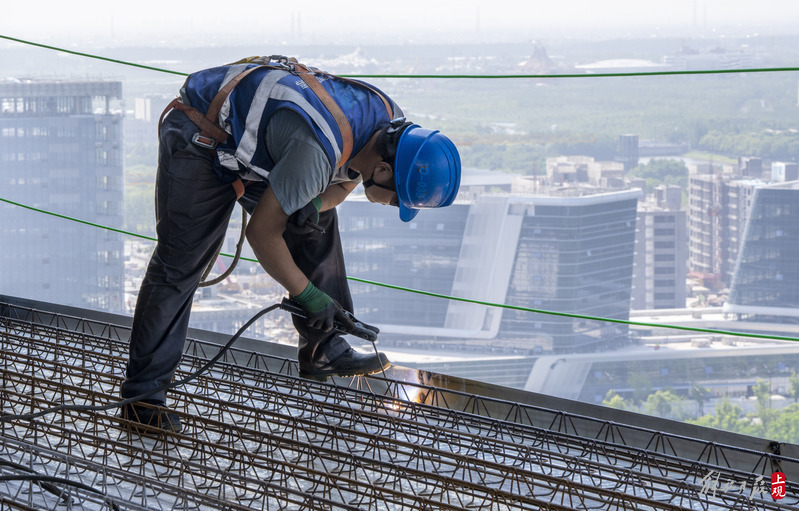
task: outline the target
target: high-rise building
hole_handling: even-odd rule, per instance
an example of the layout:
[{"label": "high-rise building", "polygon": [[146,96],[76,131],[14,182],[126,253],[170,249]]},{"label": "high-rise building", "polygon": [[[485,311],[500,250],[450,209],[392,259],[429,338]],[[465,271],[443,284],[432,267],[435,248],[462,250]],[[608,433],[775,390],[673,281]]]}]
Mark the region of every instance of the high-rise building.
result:
[{"label": "high-rise building", "polygon": [[792,162],[772,162],[771,169],[771,180],[774,182],[785,182],[799,180],[799,164]]},{"label": "high-rise building", "polygon": [[639,140],[638,135],[630,134],[624,134],[619,136],[618,161],[623,163],[625,173],[638,166],[639,160]]},{"label": "high-rise building", "polygon": [[625,169],[624,163],[614,161],[596,161],[593,157],[585,156],[559,156],[546,159],[547,180],[552,184],[575,183],[586,183],[596,186],[608,188],[618,188],[623,187],[623,180]]},{"label": "high-rise building", "polygon": [[689,269],[695,277],[702,278],[706,286],[716,290],[730,285],[742,238],[742,234],[751,204],[751,198],[755,188],[764,184],[760,179],[741,179],[729,174],[698,174],[689,176],[689,210],[688,214],[689,246]]},{"label": "high-rise building", "polygon": [[[124,126],[124,137],[126,145],[129,149],[139,144],[143,144],[156,145],[158,141],[158,123],[162,113],[174,96],[162,94],[147,94],[142,97],[134,98],[132,114],[126,118]],[[155,159],[155,152],[153,152],[153,159]]]},{"label": "high-rise building", "polygon": [[729,300],[724,305],[724,312],[737,314],[739,319],[783,323],[799,323],[799,223],[795,220],[799,214],[799,181],[759,186],[754,192],[754,197],[732,283]]},{"label": "high-rise building", "polygon": [[[123,174],[122,113],[118,106],[122,90],[121,82],[100,81],[0,80],[0,160],[2,164],[2,196],[11,201],[115,228],[122,228]],[[0,267],[0,293],[57,303],[111,311],[122,311],[123,285],[123,240],[119,234],[6,204],[0,204],[3,221],[0,227]]]},{"label": "high-rise building", "polygon": [[726,217],[726,235],[723,240],[726,244],[726,259],[723,264],[726,274],[724,280],[726,287],[730,285],[743,240],[744,233],[751,210],[753,196],[757,188],[765,184],[760,179],[736,179],[730,181],[726,187],[727,198]]},{"label": "high-rise building", "polygon": [[738,171],[739,175],[746,177],[758,178],[758,179],[763,177],[763,169],[762,160],[760,157],[744,156],[738,157]]},{"label": "high-rise building", "polygon": [[684,308],[686,302],[687,242],[687,227],[686,212],[681,209],[682,188],[674,185],[661,185],[655,188],[655,193],[644,201],[640,201],[638,207],[633,284],[631,309],[661,309]]},{"label": "high-rise building", "polygon": [[434,342],[452,340],[502,341],[505,346],[550,352],[576,352],[618,346],[628,341],[625,325],[571,316],[575,315],[626,320],[629,316],[638,190],[611,191],[585,187],[566,187],[546,195],[475,195],[449,207],[426,211],[408,224],[400,223],[393,208],[378,208],[365,202],[347,201],[340,206],[341,228],[349,276],[473,300],[499,303],[559,313],[554,315],[496,308],[477,304],[431,298],[352,281],[357,316],[382,327],[381,338],[400,342]]}]

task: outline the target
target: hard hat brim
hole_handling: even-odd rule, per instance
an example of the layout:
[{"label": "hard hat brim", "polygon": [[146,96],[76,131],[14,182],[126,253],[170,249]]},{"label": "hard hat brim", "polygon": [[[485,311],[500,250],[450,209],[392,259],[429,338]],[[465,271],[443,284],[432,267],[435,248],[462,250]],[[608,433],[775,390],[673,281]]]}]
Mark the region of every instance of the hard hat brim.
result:
[{"label": "hard hat brim", "polygon": [[399,216],[402,222],[409,222],[414,219],[419,212],[419,209],[414,209],[408,208],[401,202],[399,202]]}]

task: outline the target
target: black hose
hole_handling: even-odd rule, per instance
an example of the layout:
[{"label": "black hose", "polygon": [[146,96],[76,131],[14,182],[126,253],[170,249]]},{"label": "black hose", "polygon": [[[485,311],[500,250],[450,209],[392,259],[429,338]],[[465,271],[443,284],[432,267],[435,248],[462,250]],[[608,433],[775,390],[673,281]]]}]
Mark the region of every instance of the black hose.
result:
[{"label": "black hose", "polygon": [[[169,383],[143,394],[104,405],[91,406],[83,405],[60,405],[33,413],[16,415],[4,415],[0,417],[0,422],[8,422],[14,420],[30,420],[61,411],[102,411],[121,407],[131,403],[143,400],[155,393],[173,388],[188,383],[212,367],[230,348],[249,326],[261,317],[277,308],[281,308],[281,304],[275,304],[258,312],[241,327],[220,350],[220,351],[199,369],[181,380]],[[35,473],[0,476],[0,481],[30,481],[39,483],[42,489],[58,496],[68,506],[71,502],[70,497],[53,483],[63,484],[102,495],[114,511],[119,511],[119,506],[104,493],[86,484],[59,477],[42,475]],[[0,460],[0,465],[8,466],[19,470],[30,471],[27,467],[13,462]]]},{"label": "black hose", "polygon": [[105,411],[143,400],[156,393],[183,385],[193,380],[213,366],[246,330],[253,323],[264,315],[282,306],[279,304],[275,304],[258,312],[241,327],[220,350],[217,354],[199,369],[182,379],[166,384],[142,394],[104,405],[74,405],[64,404],[27,414],[11,415],[0,416],[0,422],[8,422],[14,420],[30,420],[61,411]]}]

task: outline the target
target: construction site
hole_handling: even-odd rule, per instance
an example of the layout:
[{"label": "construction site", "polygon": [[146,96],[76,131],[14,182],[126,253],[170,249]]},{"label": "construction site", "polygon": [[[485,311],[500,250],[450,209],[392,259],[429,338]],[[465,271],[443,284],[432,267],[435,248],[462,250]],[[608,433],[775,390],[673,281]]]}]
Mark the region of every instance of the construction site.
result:
[{"label": "construction site", "polygon": [[[550,193],[538,173],[501,180],[474,171],[451,207],[421,214],[422,220],[400,223],[395,208],[375,208],[365,192],[340,205],[340,227],[354,303],[350,315],[380,326],[381,340],[352,345],[368,356],[384,349],[394,363],[367,376],[301,377],[296,332],[282,302],[284,288],[261,269],[252,249],[237,247],[238,276],[227,277],[229,235],[205,275],[217,264],[225,284],[200,290],[185,302],[193,317],[165,405],[183,427],[131,420],[121,411],[138,400],[119,398],[130,367],[133,316],[155,238],[126,230],[127,172],[124,121],[129,123],[120,80],[0,77],[1,264],[0,292],[0,511],[245,510],[275,511],[628,510],[774,511],[799,509],[799,444],[768,435],[744,434],[643,413],[636,379],[653,394],[666,388],[688,402],[693,390],[707,390],[699,405],[723,406],[732,390],[752,408],[759,405],[752,389],[768,380],[768,418],[776,396],[784,401],[799,368],[795,322],[780,324],[784,315],[795,318],[796,261],[794,215],[799,182],[775,185],[756,201],[750,201],[760,183],[692,176],[696,222],[687,232],[680,187],[661,187],[662,203],[643,210],[646,182],[629,188],[623,173],[638,164],[638,138],[626,134],[632,161],[554,161],[556,190]],[[750,205],[773,212],[759,221],[764,232],[778,225],[780,239],[752,257],[731,312],[754,321],[733,327],[720,308],[686,308],[685,262],[691,255],[705,264],[695,275],[704,291],[728,296]],[[136,135],[153,143],[159,94],[140,98],[147,111]],[[502,147],[526,134],[497,121],[509,133],[488,131],[478,140]],[[778,306],[760,309],[760,282],[767,278]],[[387,85],[406,95],[420,83],[393,74]],[[520,95],[550,90],[537,75]],[[142,72],[183,73],[112,59]],[[77,53],[0,35],[13,43]],[[606,404],[612,394],[637,408]],[[245,232],[246,215],[230,232]],[[454,56],[473,74],[472,60]],[[542,57],[512,71],[534,69]],[[542,133],[558,138],[557,123]],[[755,426],[762,416],[740,415]],[[422,120],[444,118],[420,110]],[[467,132],[461,140],[477,147]],[[741,200],[727,207],[727,195]]]},{"label": "construction site", "polygon": [[[2,296],[0,300],[0,346],[3,362],[0,508],[19,510],[101,509],[118,510],[186,509],[329,510],[337,509],[414,510],[618,509],[637,510],[762,510],[795,509],[799,503],[799,463],[797,447],[428,372],[393,367],[384,374],[319,382],[299,378],[296,362],[288,347],[240,338],[231,348],[221,349],[227,338],[210,332],[192,331],[176,378],[187,382],[173,390],[170,404],[184,423],[183,433],[172,433],[119,419],[116,404],[127,348],[129,318]],[[784,473],[786,498],[775,500],[770,493],[773,473]]]}]

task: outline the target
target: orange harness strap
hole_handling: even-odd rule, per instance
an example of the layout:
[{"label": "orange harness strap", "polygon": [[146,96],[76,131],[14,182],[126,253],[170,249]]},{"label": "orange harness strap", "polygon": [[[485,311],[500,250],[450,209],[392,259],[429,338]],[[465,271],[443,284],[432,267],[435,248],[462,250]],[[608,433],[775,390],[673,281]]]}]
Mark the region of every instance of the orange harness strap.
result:
[{"label": "orange harness strap", "polygon": [[200,135],[208,140],[209,145],[212,140],[218,142],[224,142],[227,137],[227,133],[215,123],[209,120],[198,110],[181,102],[179,98],[174,98],[167,106],[160,116],[158,125],[159,135],[162,123],[167,113],[174,109],[183,111],[187,116],[191,120],[201,129]]},{"label": "orange harness strap", "polygon": [[[228,134],[219,124],[218,116],[225,101],[236,86],[248,75],[254,70],[264,67],[276,69],[285,69],[283,66],[265,64],[253,67],[246,70],[234,77],[220,89],[211,102],[205,115],[195,108],[181,102],[179,98],[175,98],[164,110],[159,120],[159,137],[162,122],[167,113],[173,109],[181,110],[202,130],[192,138],[194,143],[213,150],[217,143],[222,143],[227,140]],[[317,74],[336,76],[317,72],[299,63],[294,59],[287,59],[293,65],[294,71],[308,86],[325,106],[333,117],[337,124],[342,137],[342,150],[340,158],[336,164],[337,168],[347,162],[352,154],[354,141],[351,125],[340,107],[316,78]],[[385,106],[390,118],[393,118],[393,110],[387,99],[375,89],[363,83],[337,77],[338,78],[365,87],[379,96]],[[243,196],[245,189],[245,183],[239,178],[231,183],[236,194],[237,200]]]},{"label": "orange harness strap", "polygon": [[[191,138],[195,144],[208,148],[211,152],[216,144],[226,141],[228,134],[217,124],[212,122],[197,109],[181,102],[179,98],[175,98],[170,102],[162,113],[159,119],[158,127],[159,139],[160,137],[161,125],[167,113],[174,109],[184,112],[189,119],[202,130]],[[241,179],[238,178],[231,183],[238,201],[243,195],[245,190],[245,185]]]},{"label": "orange harness strap", "polygon": [[340,158],[336,165],[337,169],[349,160],[353,149],[354,141],[351,126],[345,115],[339,106],[317,79],[315,74],[302,64],[297,63],[293,65],[298,71],[298,76],[306,83],[328,110],[335,120],[341,133],[342,139],[342,150]]},{"label": "orange harness strap", "polygon": [[[195,108],[181,102],[180,98],[173,99],[167,106],[161,115],[158,126],[159,137],[162,122],[167,113],[173,109],[183,111],[191,121],[202,130],[191,139],[194,143],[213,151],[217,143],[222,143],[227,140],[228,134],[218,123],[218,116],[225,101],[235,87],[253,70],[263,66],[258,66],[246,70],[236,76],[223,86],[213,99],[205,115]],[[238,201],[243,195],[245,190],[245,185],[242,179],[238,178],[231,183]]]},{"label": "orange harness strap", "polygon": [[[235,87],[248,75],[255,70],[264,67],[273,67],[271,66],[258,66],[247,69],[235,76],[226,84],[222,87],[210,103],[206,116],[208,120],[218,126],[218,116],[225,101]],[[223,142],[226,140],[222,140],[218,142]]]}]

